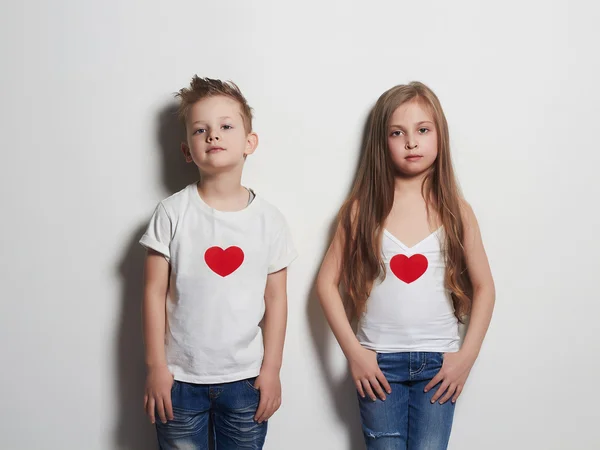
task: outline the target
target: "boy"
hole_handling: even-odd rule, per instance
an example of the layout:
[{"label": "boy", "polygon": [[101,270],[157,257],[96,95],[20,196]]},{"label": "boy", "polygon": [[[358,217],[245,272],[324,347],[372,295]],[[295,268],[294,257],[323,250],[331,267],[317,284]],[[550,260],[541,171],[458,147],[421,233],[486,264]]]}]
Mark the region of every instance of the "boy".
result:
[{"label": "boy", "polygon": [[[145,395],[145,409],[152,423],[156,423],[159,445],[162,450],[178,448],[208,449],[209,433],[213,434],[217,450],[261,449],[265,440],[268,418],[280,407],[281,389],[279,378],[287,317],[286,270],[296,254],[285,219],[277,209],[251,190],[240,185],[245,158],[254,152],[259,138],[252,130],[252,110],[235,84],[196,76],[188,88],[181,89],[176,96],[180,99],[179,113],[186,126],[187,142],[181,145],[187,163],[195,163],[199,170],[200,180],[159,203],[140,243],[147,248],[143,318],[148,372]],[[263,330],[259,325],[264,315]]]}]

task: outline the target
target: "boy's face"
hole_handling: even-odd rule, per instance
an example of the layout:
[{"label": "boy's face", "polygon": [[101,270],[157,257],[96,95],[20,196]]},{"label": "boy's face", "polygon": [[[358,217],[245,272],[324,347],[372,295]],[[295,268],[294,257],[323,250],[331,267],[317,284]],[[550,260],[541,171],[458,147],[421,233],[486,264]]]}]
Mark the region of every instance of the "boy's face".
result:
[{"label": "boy's face", "polygon": [[225,96],[214,96],[200,100],[190,107],[186,120],[187,143],[182,143],[182,150],[188,162],[194,162],[202,172],[211,174],[224,172],[242,166],[246,156],[253,153],[258,143],[258,137],[254,132],[247,133],[244,124],[239,103],[235,100]]}]

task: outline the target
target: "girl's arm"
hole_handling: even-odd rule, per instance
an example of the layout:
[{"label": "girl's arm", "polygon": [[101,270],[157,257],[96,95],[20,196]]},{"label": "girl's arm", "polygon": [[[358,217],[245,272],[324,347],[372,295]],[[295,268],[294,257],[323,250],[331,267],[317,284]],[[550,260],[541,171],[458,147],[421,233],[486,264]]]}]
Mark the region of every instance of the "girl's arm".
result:
[{"label": "girl's arm", "polygon": [[477,357],[490,323],[495,303],[495,287],[489,264],[482,240],[477,220],[471,207],[465,203],[464,212],[466,226],[465,235],[465,248],[467,267],[473,287],[473,303],[467,332],[461,350],[471,355],[474,361]]},{"label": "girl's arm", "polygon": [[147,369],[147,376],[144,401],[144,408],[152,423],[155,423],[155,411],[158,413],[160,419],[164,424],[167,420],[172,420],[173,416],[171,400],[171,390],[173,382],[173,377],[167,367],[164,342],[165,338],[166,306],[166,299],[169,277],[169,264],[161,254],[149,249],[145,261],[145,274],[144,295],[142,312],[143,318],[143,327],[145,346],[145,358]]},{"label": "girl's arm", "polygon": [[325,256],[317,278],[317,293],[326,318],[341,348],[349,362],[352,376],[359,394],[364,398],[366,393],[372,400],[376,401],[376,394],[385,401],[385,394],[383,389],[390,394],[391,389],[385,377],[379,368],[376,358],[376,353],[361,346],[356,337],[347,316],[339,290],[341,265],[341,259],[343,244],[343,231],[339,226],[333,240]]},{"label": "girl's arm", "polygon": [[465,226],[464,244],[467,267],[473,287],[472,308],[467,332],[460,351],[454,354],[446,352],[443,367],[425,388],[426,392],[440,382],[443,383],[432,398],[433,404],[441,397],[440,403],[444,403],[451,398],[454,403],[461,393],[467,378],[480,350],[483,341],[490,323],[495,301],[495,287],[486,253],[483,244],[478,223],[471,207],[464,201],[463,206],[463,218]]}]

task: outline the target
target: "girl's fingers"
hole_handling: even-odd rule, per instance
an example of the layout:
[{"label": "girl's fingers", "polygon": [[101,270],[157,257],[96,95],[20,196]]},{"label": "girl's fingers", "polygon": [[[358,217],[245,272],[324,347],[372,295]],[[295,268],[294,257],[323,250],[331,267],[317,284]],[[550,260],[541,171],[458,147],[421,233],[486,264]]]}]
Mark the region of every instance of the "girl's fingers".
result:
[{"label": "girl's fingers", "polygon": [[373,391],[370,383],[368,379],[363,379],[362,382],[363,387],[366,394],[372,401],[376,401],[376,396]]},{"label": "girl's fingers", "polygon": [[377,396],[383,401],[387,398],[379,382],[375,376],[373,376],[373,377],[369,379],[369,381],[373,390],[375,391]]},{"label": "girl's fingers", "polygon": [[385,376],[381,370],[376,375],[379,382],[384,389],[389,395],[391,392],[391,387],[387,380]]},{"label": "girl's fingers", "polygon": [[424,389],[425,394],[427,392],[443,380],[443,376],[440,370],[434,377],[426,386]]},{"label": "girl's fingers", "polygon": [[443,397],[441,398],[440,403],[441,404],[443,404],[447,402],[452,396],[456,391],[456,385],[450,385],[450,386]]},{"label": "girl's fingers", "polygon": [[356,380],[355,379],[355,383],[357,391],[362,399],[363,398],[366,396],[363,389],[362,384],[360,379]]},{"label": "girl's fingers", "polygon": [[462,392],[463,388],[463,386],[459,386],[456,391],[452,399],[452,402],[455,403]]},{"label": "girl's fingers", "polygon": [[444,381],[438,389],[434,395],[431,401],[431,403],[433,403],[437,402],[440,397],[445,393],[449,386],[449,382]]}]

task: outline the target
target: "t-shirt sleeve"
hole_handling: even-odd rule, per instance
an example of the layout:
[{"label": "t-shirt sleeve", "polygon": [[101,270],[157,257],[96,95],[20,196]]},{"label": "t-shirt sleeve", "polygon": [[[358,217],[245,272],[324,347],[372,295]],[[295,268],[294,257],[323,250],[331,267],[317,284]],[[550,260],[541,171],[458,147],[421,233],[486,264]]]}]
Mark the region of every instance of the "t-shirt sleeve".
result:
[{"label": "t-shirt sleeve", "polygon": [[170,244],[172,236],[172,223],[170,217],[161,202],[159,204],[150,220],[147,230],[140,240],[140,244],[161,254],[168,260],[170,259]]},{"label": "t-shirt sleeve", "polygon": [[269,274],[277,272],[289,266],[289,265],[298,255],[293,242],[290,230],[286,221],[282,217],[282,223],[275,235],[275,237],[271,244],[270,260],[268,270]]}]

